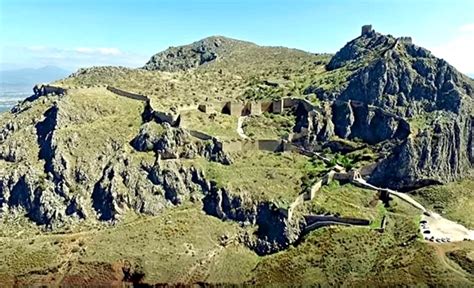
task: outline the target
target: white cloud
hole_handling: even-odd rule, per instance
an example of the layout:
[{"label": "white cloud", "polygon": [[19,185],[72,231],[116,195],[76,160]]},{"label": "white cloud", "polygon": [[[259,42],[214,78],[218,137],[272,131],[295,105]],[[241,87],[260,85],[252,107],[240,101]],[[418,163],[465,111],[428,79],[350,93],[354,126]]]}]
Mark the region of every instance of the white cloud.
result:
[{"label": "white cloud", "polygon": [[73,50],[79,53],[90,54],[110,55],[120,55],[124,53],[117,48],[96,48],[82,47],[78,47],[80,48],[76,48]]},{"label": "white cloud", "polygon": [[27,50],[32,51],[44,51],[48,49],[46,48],[48,47],[44,46],[34,45],[36,46],[31,46],[27,47]]},{"label": "white cloud", "polygon": [[457,31],[454,31],[452,37],[444,42],[436,46],[436,45],[430,49],[436,56],[443,58],[458,69],[460,71],[467,74],[474,74],[474,23],[468,23],[458,28]]},{"label": "white cloud", "polygon": [[18,63],[18,66],[31,67],[36,66],[40,67],[46,65],[53,65],[73,70],[83,67],[111,65],[115,66],[138,67],[145,64],[149,57],[148,55],[141,55],[134,53],[126,52],[114,47],[83,47],[67,48],[44,46],[35,45],[35,46],[18,47],[4,46],[0,46],[0,63]]},{"label": "white cloud", "polygon": [[466,24],[460,27],[459,30],[459,31],[464,32],[474,32],[474,23],[469,23],[471,24]]}]

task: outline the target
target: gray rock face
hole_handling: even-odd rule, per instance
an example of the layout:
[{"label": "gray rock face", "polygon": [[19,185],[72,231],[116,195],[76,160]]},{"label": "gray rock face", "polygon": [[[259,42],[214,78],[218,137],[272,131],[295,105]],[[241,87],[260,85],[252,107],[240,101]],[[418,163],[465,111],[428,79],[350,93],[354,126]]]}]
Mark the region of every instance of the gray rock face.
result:
[{"label": "gray rock face", "polygon": [[322,110],[318,113],[311,115],[309,121],[310,132],[307,137],[303,139],[303,143],[300,143],[308,149],[315,149],[319,144],[328,142],[335,136],[346,139],[359,139],[369,144],[377,144],[384,141],[399,140],[405,139],[410,133],[410,125],[405,119],[380,108],[355,101],[341,102],[343,101],[334,101],[331,105]]},{"label": "gray rock face", "polygon": [[212,62],[233,50],[234,46],[243,45],[254,45],[245,42],[218,36],[209,37],[185,46],[175,47],[171,47],[164,51],[153,55],[149,61],[145,65],[142,69],[173,72],[186,70],[199,67],[201,65]]},{"label": "gray rock face", "polygon": [[392,187],[402,190],[409,190],[421,187],[426,185],[443,183],[456,180],[464,176],[472,169],[473,162],[473,118],[456,115],[452,115],[449,120],[445,119],[436,120],[431,124],[434,129],[426,129],[415,137],[408,137],[401,144],[395,148],[390,156],[386,159],[382,160],[371,176],[370,181],[378,185]]},{"label": "gray rock face", "polygon": [[[436,58],[427,50],[402,40],[376,33],[367,33],[348,43],[333,57],[327,66],[328,70],[343,69],[353,69],[346,85],[336,93],[309,87],[308,92],[316,90],[321,99],[333,102],[332,119],[335,135],[344,138],[359,138],[371,144],[386,140],[404,140],[393,151],[392,155],[381,162],[371,179],[374,183],[398,189],[408,189],[426,183],[451,181],[469,173],[473,166],[472,155],[473,146],[472,137],[472,120],[474,113],[473,87],[472,81],[441,59]],[[414,118],[428,122],[420,133],[414,134],[415,129],[408,124]],[[313,139],[328,140],[320,137],[321,131],[316,129],[313,134]],[[357,108],[348,103],[360,103]],[[367,112],[367,107],[378,107],[372,110]]]},{"label": "gray rock face", "polygon": [[199,141],[192,137],[189,132],[182,128],[175,128],[166,123],[160,124],[150,122],[143,125],[142,126],[139,134],[131,143],[133,147],[139,151],[154,151],[163,159],[174,159],[185,158],[189,159],[199,156],[205,157],[206,159],[228,165],[231,163],[231,158],[222,150],[222,145],[218,140],[214,138],[208,141]]},{"label": "gray rock face", "polygon": [[231,220],[239,222],[243,224],[246,223],[258,226],[256,235],[244,235],[242,241],[259,255],[265,255],[277,252],[287,248],[299,238],[302,232],[297,218],[289,222],[287,215],[279,210],[273,203],[267,202],[255,202],[240,195],[234,195],[225,188],[219,188],[211,181],[208,189],[203,200],[204,210],[208,214],[224,220]]}]

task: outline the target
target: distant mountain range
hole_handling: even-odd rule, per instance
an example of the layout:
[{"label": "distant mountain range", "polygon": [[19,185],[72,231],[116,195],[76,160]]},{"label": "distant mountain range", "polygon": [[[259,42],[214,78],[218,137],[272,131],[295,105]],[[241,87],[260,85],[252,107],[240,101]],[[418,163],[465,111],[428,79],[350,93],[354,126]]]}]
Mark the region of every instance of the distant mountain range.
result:
[{"label": "distant mountain range", "polygon": [[6,70],[0,71],[0,86],[32,86],[38,83],[45,82],[50,82],[68,76],[71,72],[61,68],[54,66],[46,66],[39,68],[29,68],[10,70]]}]

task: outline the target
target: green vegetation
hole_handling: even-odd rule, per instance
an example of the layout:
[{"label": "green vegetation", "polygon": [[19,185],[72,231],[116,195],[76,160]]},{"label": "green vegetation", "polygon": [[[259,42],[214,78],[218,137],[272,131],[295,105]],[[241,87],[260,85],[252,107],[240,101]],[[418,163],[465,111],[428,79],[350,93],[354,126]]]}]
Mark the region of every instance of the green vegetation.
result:
[{"label": "green vegetation", "polygon": [[[202,270],[213,263],[220,262],[226,265],[231,265],[233,259],[238,259],[243,263],[255,263],[256,255],[247,249],[238,248],[238,244],[231,244],[228,248],[221,246],[219,240],[222,235],[226,235],[230,238],[236,238],[238,230],[238,225],[231,222],[223,222],[218,219],[204,215],[198,207],[180,207],[180,208],[168,210],[158,217],[138,219],[131,222],[103,232],[86,242],[87,249],[82,261],[102,261],[113,262],[122,259],[128,259],[134,262],[139,262],[143,268],[147,283],[187,281],[191,280],[200,281],[206,280],[201,278],[194,279],[193,277],[205,276]],[[216,271],[224,282],[244,281],[245,273],[245,265],[239,273],[229,271],[230,279],[226,277],[225,270]],[[200,267],[202,261],[209,261],[205,263]],[[209,273],[214,270],[209,266]],[[230,248],[232,252],[225,251]],[[189,271],[188,275],[183,271]]]},{"label": "green vegetation", "polygon": [[343,169],[349,170],[353,168],[354,166],[354,160],[345,155],[338,153],[336,153],[331,160],[331,166],[335,166],[336,164],[340,165],[345,168]]},{"label": "green vegetation", "polygon": [[429,209],[436,211],[451,220],[461,223],[470,229],[474,229],[474,215],[469,211],[474,211],[474,180],[469,178],[460,181],[451,183],[444,185],[426,187],[413,192],[412,196],[423,205]]},{"label": "green vegetation", "polygon": [[198,167],[204,171],[207,178],[216,181],[219,186],[224,187],[232,193],[243,195],[248,199],[255,201],[263,201],[267,200],[286,205],[292,202],[301,191],[303,175],[306,175],[309,158],[296,153],[286,152],[279,154],[263,151],[253,151],[236,152],[230,155],[234,161],[232,165],[224,165],[213,162],[209,162],[203,159],[185,160],[186,165],[193,165]]},{"label": "green vegetation", "polygon": [[[114,67],[97,67],[79,71],[76,76],[57,81],[55,84],[67,87],[83,87],[91,85],[109,85],[129,91],[150,96],[154,107],[158,109],[165,109],[174,106],[196,105],[206,101],[222,101],[252,99],[274,99],[275,97],[292,96],[298,97],[302,95],[302,91],[315,79],[322,77],[325,71],[324,65],[328,62],[331,56],[330,54],[323,54],[317,55],[294,49],[279,47],[261,47],[245,42],[238,41],[229,50],[227,55],[212,65],[205,65],[194,70],[177,72],[173,73]],[[266,81],[278,83],[277,87],[265,85]]]},{"label": "green vegetation", "polygon": [[292,133],[296,121],[295,116],[290,113],[284,114],[263,113],[262,115],[254,116],[249,116],[244,122],[242,126],[245,134],[251,138],[258,139],[280,139],[285,137]]},{"label": "green vegetation", "polygon": [[315,87],[321,88],[332,92],[340,90],[348,83],[348,78],[352,72],[345,67],[337,69],[331,71],[327,71],[319,77],[314,80],[311,85]]},{"label": "green vegetation", "polygon": [[208,114],[198,111],[186,111],[181,114],[182,124],[185,128],[192,130],[196,130],[221,139],[238,139],[240,138],[236,130],[237,126],[238,117],[224,114],[220,113],[214,114]]},{"label": "green vegetation", "polygon": [[314,286],[323,285],[351,287],[368,286],[422,286],[426,285],[445,286],[469,286],[469,280],[457,274],[452,273],[440,260],[432,247],[420,242],[417,238],[417,225],[408,217],[397,215],[391,215],[385,233],[380,233],[370,229],[362,228],[323,228],[310,233],[300,245],[277,254],[265,257],[255,269],[251,283],[256,284],[292,285],[295,283]]},{"label": "green vegetation", "polygon": [[[34,236],[16,240],[12,238],[0,239],[1,248],[0,255],[0,281],[5,280],[11,275],[25,274],[33,277],[35,273],[42,275],[68,273],[76,273],[63,269],[68,262],[63,260],[74,260],[74,270],[94,274],[86,269],[96,263],[119,263],[127,261],[140,268],[146,276],[143,280],[149,283],[200,281],[234,283],[241,283],[247,280],[251,270],[258,261],[258,256],[236,241],[237,234],[242,229],[235,223],[222,221],[216,218],[207,216],[201,212],[201,207],[188,205],[168,210],[158,217],[141,217],[133,214],[128,216],[123,222],[115,227],[102,230],[92,230],[80,233],[60,235]],[[228,235],[229,243],[223,246],[220,241],[222,235]],[[240,269],[229,269],[238,263]]]},{"label": "green vegetation", "polygon": [[381,205],[377,200],[377,196],[375,192],[370,190],[360,188],[350,184],[340,185],[337,181],[333,181],[328,185],[323,187],[316,193],[315,197],[307,206],[308,211],[312,214],[323,214],[327,213],[340,215],[344,217],[352,217],[368,219],[374,221],[379,218],[379,213],[376,206]]},{"label": "green vegetation", "polygon": [[458,264],[462,269],[471,274],[474,275],[474,251],[467,249],[459,249],[461,250],[457,250],[451,251],[447,253],[447,257]]}]

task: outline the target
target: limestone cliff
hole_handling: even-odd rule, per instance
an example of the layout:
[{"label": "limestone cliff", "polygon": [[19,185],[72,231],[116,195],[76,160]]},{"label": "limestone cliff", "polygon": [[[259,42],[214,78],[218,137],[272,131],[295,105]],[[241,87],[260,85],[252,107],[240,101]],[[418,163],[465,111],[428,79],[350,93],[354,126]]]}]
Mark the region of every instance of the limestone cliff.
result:
[{"label": "limestone cliff", "polygon": [[340,51],[336,53],[327,66],[329,72],[347,75],[345,83],[331,90],[313,86],[307,88],[306,93],[315,92],[321,100],[334,103],[330,113],[323,118],[331,117],[332,122],[323,127],[334,127],[334,131],[324,133],[325,137],[321,138],[321,119],[315,119],[315,128],[314,138],[320,140],[328,140],[328,136],[334,135],[350,139],[359,138],[370,144],[375,144],[385,140],[399,140],[390,156],[381,161],[371,178],[372,182],[398,189],[411,189],[425,184],[452,181],[469,173],[474,163],[472,155],[473,148],[472,131],[474,108],[474,86],[471,80],[459,72],[445,61],[434,56],[427,50],[411,43],[411,39],[406,37],[398,38],[370,31],[347,43]]}]

